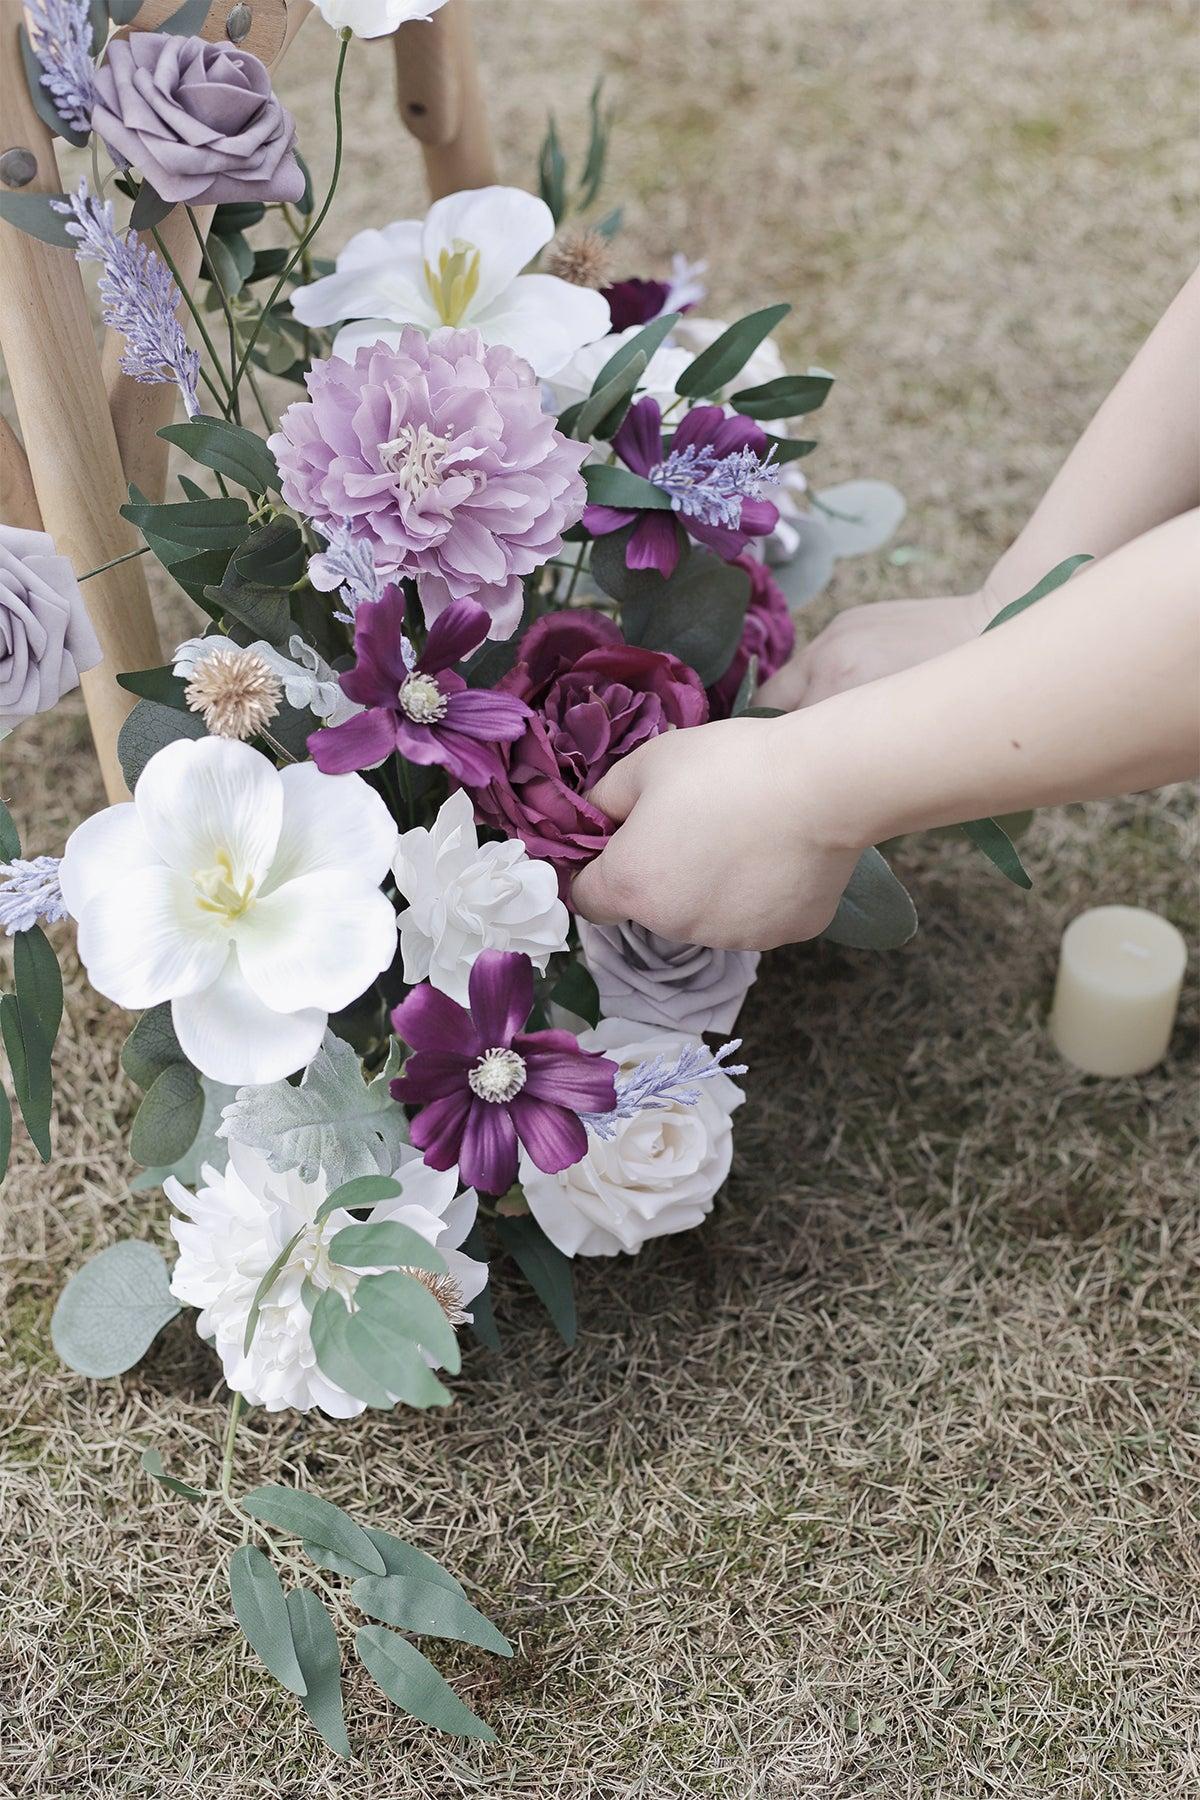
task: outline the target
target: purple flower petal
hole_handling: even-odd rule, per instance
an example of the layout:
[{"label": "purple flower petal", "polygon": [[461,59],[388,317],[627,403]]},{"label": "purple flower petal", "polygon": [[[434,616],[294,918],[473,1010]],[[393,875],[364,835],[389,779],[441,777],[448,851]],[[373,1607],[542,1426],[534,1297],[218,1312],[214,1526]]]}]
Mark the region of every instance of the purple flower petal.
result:
[{"label": "purple flower petal", "polygon": [[384,708],[376,707],[350,718],[337,726],[323,728],[307,737],[308,749],[319,770],[327,774],[341,774],[374,766],[390,755],[398,747],[394,716]]},{"label": "purple flower petal", "polygon": [[536,1165],[546,1173],[556,1173],[579,1162],[587,1152],[588,1142],[586,1129],[576,1114],[522,1092],[510,1103],[509,1110],[520,1141]]},{"label": "purple flower petal", "polygon": [[432,1102],[416,1115],[410,1126],[410,1137],[413,1144],[423,1152],[425,1163],[438,1170],[450,1169],[458,1163],[465,1126],[472,1107],[477,1104],[469,1088],[464,1085],[460,1092]]},{"label": "purple flower petal", "polygon": [[484,608],[471,599],[455,600],[439,614],[430,627],[425,648],[417,661],[417,669],[424,673],[437,674],[472,654],[487,637],[491,618]]},{"label": "purple flower petal", "polygon": [[420,1051],[409,1057],[400,1075],[392,1080],[390,1088],[393,1098],[405,1104],[422,1105],[468,1088],[468,1074],[476,1059],[472,1056],[446,1051]]},{"label": "purple flower petal", "polygon": [[460,1175],[464,1184],[491,1194],[503,1194],[517,1178],[517,1132],[508,1106],[475,1099],[465,1121],[458,1161]]},{"label": "purple flower petal", "polygon": [[655,569],[665,579],[669,579],[678,564],[681,545],[681,536],[673,514],[665,511],[649,511],[643,515],[626,548],[626,566],[630,569]]},{"label": "purple flower petal", "polygon": [[469,976],[470,1011],[475,1030],[483,1048],[508,1047],[527,1019],[533,1003],[533,972],[530,957],[520,953],[484,950],[476,959]]},{"label": "purple flower petal", "polygon": [[639,515],[635,512],[600,504],[590,504],[584,507],[582,522],[593,537],[611,534],[633,522]]},{"label": "purple flower petal", "polygon": [[398,1036],[416,1052],[453,1052],[475,1060],[493,1042],[483,1043],[468,1010],[427,983],[411,992],[392,1012],[392,1025]]},{"label": "purple flower petal", "polygon": [[514,741],[522,735],[531,709],[514,695],[492,690],[467,688],[450,696],[444,722],[444,729],[489,742]]},{"label": "purple flower petal", "polygon": [[[355,612],[355,635],[356,675],[363,669],[374,677],[371,699],[376,704],[389,697],[393,700],[408,672],[405,666],[401,646],[405,620],[405,602],[403,590],[398,584],[388,588],[378,601],[362,603]],[[343,681],[343,689],[352,698],[361,698],[357,692],[351,692]]]},{"label": "purple flower petal", "polygon": [[640,475],[647,476],[651,468],[661,460],[662,450],[661,412],[657,402],[648,395],[631,406],[612,441],[614,450],[626,465]]},{"label": "purple flower petal", "polygon": [[[674,432],[671,446],[674,451],[684,450],[689,444],[697,446],[710,443],[727,419],[722,407],[710,404],[696,406],[686,413]],[[730,448],[739,447],[731,444]]]},{"label": "purple flower petal", "polygon": [[527,1077],[522,1094],[579,1112],[608,1112],[616,1106],[615,1082],[618,1066],[609,1059],[576,1049],[567,1053],[557,1050],[526,1050],[524,1046],[540,1034],[532,1034],[520,1042],[519,1053],[526,1059]]}]

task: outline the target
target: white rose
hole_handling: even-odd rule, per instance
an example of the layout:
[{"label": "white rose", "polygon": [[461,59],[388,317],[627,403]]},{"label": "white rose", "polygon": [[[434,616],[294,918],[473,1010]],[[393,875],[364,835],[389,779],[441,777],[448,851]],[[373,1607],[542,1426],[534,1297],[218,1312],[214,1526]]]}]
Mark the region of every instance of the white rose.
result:
[{"label": "white rose", "polygon": [[484,948],[526,953],[540,971],[545,969],[551,955],[566,948],[570,916],[559,897],[557,875],[550,864],[529,857],[520,841],[478,843],[471,801],[461,789],[443,804],[431,829],[416,827],[401,836],[394,867],[397,886],[409,903],[399,919],[405,981],[414,984],[427,980],[461,1004],[468,1004],[468,974]]},{"label": "white rose", "polygon": [[[550,1240],[567,1255],[613,1255],[621,1251],[636,1252],[647,1239],[689,1229],[703,1222],[728,1174],[733,1154],[731,1116],[745,1096],[730,1078],[720,1073],[698,1084],[695,1106],[676,1103],[660,1111],[646,1111],[619,1123],[609,1143],[590,1135],[587,1153],[579,1163],[557,1174],[544,1174],[522,1151],[519,1178],[533,1216]],[[601,1052],[618,1062],[622,1075],[660,1055],[669,1065],[694,1043],[686,1035],[652,1030],[622,1019],[605,1019],[593,1030],[578,1034],[580,1049]]]}]

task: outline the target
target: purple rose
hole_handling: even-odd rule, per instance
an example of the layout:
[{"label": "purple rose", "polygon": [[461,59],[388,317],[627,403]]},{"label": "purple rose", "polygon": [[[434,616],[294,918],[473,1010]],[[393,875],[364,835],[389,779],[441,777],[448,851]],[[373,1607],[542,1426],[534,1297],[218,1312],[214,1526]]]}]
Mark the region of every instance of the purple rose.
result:
[{"label": "purple rose", "polygon": [[358,349],[352,362],[338,357],[314,363],[305,379],[310,399],[288,407],[270,444],[281,470],[284,499],[323,530],[343,522],[369,546],[381,578],[412,577],[430,624],[453,600],[472,599],[488,611],[493,639],[510,638],[519,623],[524,600],[523,579],[560,551],[563,532],[579,519],[586,492],[579,470],[589,447],[566,439],[542,410],[540,387],[528,363],[504,345],[486,345],[476,330],[437,329],[427,338],[417,327],[405,327],[395,347],[382,342]]},{"label": "purple rose", "polygon": [[227,42],[212,44],[200,38],[136,31],[127,38],[113,38],[95,78],[96,98],[91,125],[114,154],[134,167],[165,201],[199,205],[249,201],[298,201],[304,192],[305,180],[294,153],[295,123],[273,92],[266,66],[252,54]]},{"label": "purple rose", "polygon": [[69,560],[57,554],[49,535],[0,524],[0,735],[24,719],[47,710],[78,685],[81,672],[91,669],[102,660],[102,652],[89,618]]},{"label": "purple rose", "polygon": [[750,985],[755,981],[759,952],[717,949],[674,942],[631,922],[605,927],[579,918],[577,922],[585,962],[596,982],[602,1012],[609,1018],[620,1018],[687,1033],[730,1032]]},{"label": "purple rose", "polygon": [[474,795],[479,820],[523,839],[531,855],[550,861],[558,869],[564,894],[572,874],[601,850],[613,827],[609,818],[586,800],[586,793],[615,762],[665,730],[704,723],[708,716],[708,700],[695,672],[673,655],[626,644],[614,624],[596,613],[564,612],[540,620],[523,638],[517,663],[500,685],[534,710],[523,735],[513,743],[497,745],[504,767],[502,775]]},{"label": "purple rose", "polygon": [[727,671],[708,691],[711,717],[728,718],[752,656],[757,658],[756,685],[760,685],[787,663],[795,646],[795,628],[786,597],[763,563],[748,553],[734,559],[751,577],[751,593],[741,640]]}]

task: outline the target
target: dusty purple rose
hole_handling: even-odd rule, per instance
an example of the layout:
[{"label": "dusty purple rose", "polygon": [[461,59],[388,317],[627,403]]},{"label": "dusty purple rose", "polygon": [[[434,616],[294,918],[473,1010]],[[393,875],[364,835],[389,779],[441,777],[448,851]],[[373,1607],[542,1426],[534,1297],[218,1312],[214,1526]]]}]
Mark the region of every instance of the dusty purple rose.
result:
[{"label": "dusty purple rose", "polygon": [[674,942],[631,922],[602,927],[580,918],[577,922],[585,961],[596,983],[602,1012],[606,1015],[691,1033],[731,1031],[748,989],[756,977],[759,952],[717,949]]},{"label": "dusty purple rose", "polygon": [[0,524],[0,734],[31,716],[48,710],[78,685],[80,674],[98,665],[103,656],[69,560],[57,554],[49,535]]},{"label": "dusty purple rose", "polygon": [[280,466],[285,500],[320,526],[343,521],[370,545],[381,578],[413,577],[429,622],[455,599],[473,599],[489,612],[493,639],[510,637],[520,621],[524,578],[561,550],[563,532],[580,518],[586,492],[579,470],[589,447],[564,438],[541,408],[540,387],[528,364],[504,345],[485,345],[477,330],[438,329],[428,337],[408,326],[394,349],[384,343],[358,349],[352,362],[336,357],[315,363],[306,378],[310,400],[290,406],[270,444]]},{"label": "dusty purple rose", "polygon": [[295,122],[273,93],[267,68],[256,56],[227,42],[212,44],[198,37],[183,37],[157,32],[133,32],[127,39],[113,38],[95,78],[96,99],[91,126],[115,154],[133,167],[165,201],[198,205],[245,201],[299,201],[304,191],[304,177],[294,153]]},{"label": "dusty purple rose", "polygon": [[497,743],[521,736],[528,710],[515,695],[469,686],[452,666],[476,651],[488,633],[488,615],[471,600],[455,601],[433,624],[424,650],[409,666],[404,653],[405,602],[402,590],[393,584],[378,601],[360,604],[355,615],[355,667],[338,678],[344,694],[367,710],[309,736],[307,748],[323,773],[340,774],[375,766],[396,751],[413,763],[441,765],[463,784],[482,784],[502,773]]},{"label": "dusty purple rose", "polygon": [[696,673],[673,655],[626,644],[616,626],[599,614],[564,611],[537,622],[522,640],[517,663],[499,684],[534,709],[521,738],[499,747],[504,768],[502,775],[474,795],[479,819],[523,840],[531,854],[549,861],[558,869],[564,891],[573,872],[600,852],[612,828],[610,819],[587,801],[586,793],[615,762],[664,730],[704,723],[708,716],[708,701]]},{"label": "dusty purple rose", "polygon": [[469,1009],[427,983],[413,990],[392,1015],[394,1030],[413,1052],[390,1089],[395,1100],[422,1107],[411,1123],[411,1138],[430,1166],[443,1171],[457,1165],[464,1183],[491,1194],[504,1193],[516,1180],[519,1142],[540,1170],[553,1174],[581,1160],[589,1142],[580,1114],[610,1112],[616,1105],[616,1063],[596,1053],[582,1051],[572,1033],[562,1030],[524,1031],[534,998],[532,962],[526,954],[486,950],[477,957],[469,975]]},{"label": "dusty purple rose", "polygon": [[754,556],[745,553],[734,561],[750,575],[751,591],[741,640],[727,671],[708,691],[711,717],[728,718],[752,657],[757,658],[756,685],[760,685],[787,663],[795,646],[795,627],[786,597],[764,564]]}]

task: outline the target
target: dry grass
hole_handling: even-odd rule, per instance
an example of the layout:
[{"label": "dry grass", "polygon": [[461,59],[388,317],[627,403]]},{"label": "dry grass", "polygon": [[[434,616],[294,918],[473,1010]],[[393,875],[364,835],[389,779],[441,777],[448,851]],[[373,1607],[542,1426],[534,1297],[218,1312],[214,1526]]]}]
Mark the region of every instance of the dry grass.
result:
[{"label": "dry grass", "polygon": [[[238,1470],[247,1483],[283,1472],[444,1554],[520,1647],[510,1667],[464,1653],[444,1659],[503,1736],[498,1749],[458,1748],[409,1728],[352,1678],[349,1708],[360,1762],[339,1766],[235,1642],[213,1557],[228,1544],[222,1520],[151,1489],[136,1475],[135,1447],[154,1442],[180,1471],[211,1471],[223,1415],[213,1360],[181,1319],[128,1380],[93,1385],[63,1374],[47,1346],[47,1314],[65,1273],[88,1249],[127,1232],[163,1236],[162,1204],[129,1198],[120,1146],[133,1101],[116,1065],[124,1022],[72,981],[62,1062],[63,1116],[49,1169],[20,1158],[6,1190],[0,1492],[5,1529],[0,1794],[186,1800],[665,1797],[974,1800],[1166,1800],[1200,1788],[1196,1357],[1199,1330],[1192,984],[1174,1058],[1144,1081],[1102,1085],[1072,1077],[1047,1048],[1042,1024],[1061,924],[1090,900],[1144,900],[1195,930],[1191,797],[1180,792],[1046,818],[1027,840],[1037,890],[1021,897],[955,845],[909,846],[899,858],[926,916],[923,936],[888,961],[813,948],[774,956],[747,1012],[752,1074],[731,1189],[708,1228],[626,1262],[581,1271],[582,1344],[568,1357],[518,1293],[500,1297],[506,1356],[472,1355],[449,1416],[250,1420]],[[848,565],[837,602],[973,581],[1026,513],[1061,454],[1186,272],[1195,241],[1195,17],[1182,5],[1091,0],[893,0],[567,3],[479,7],[506,176],[526,180],[542,123],[536,76],[568,122],[602,64],[625,105],[612,189],[630,192],[628,259],[707,247],[718,305],[795,299],[794,347],[843,373],[821,477],[885,473],[910,494],[910,566]],[[97,797],[76,708],[5,744],[5,779],[32,850],[51,849]],[[385,54],[354,51],[349,226],[417,200],[414,161],[393,127]],[[301,40],[286,82],[317,169],[328,164],[320,85],[331,48],[319,22]]]}]

